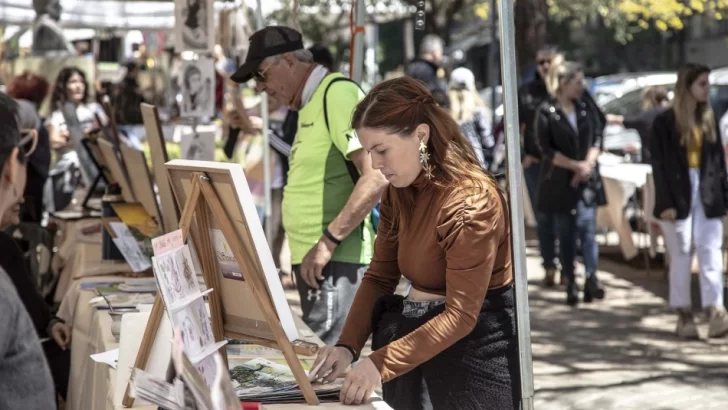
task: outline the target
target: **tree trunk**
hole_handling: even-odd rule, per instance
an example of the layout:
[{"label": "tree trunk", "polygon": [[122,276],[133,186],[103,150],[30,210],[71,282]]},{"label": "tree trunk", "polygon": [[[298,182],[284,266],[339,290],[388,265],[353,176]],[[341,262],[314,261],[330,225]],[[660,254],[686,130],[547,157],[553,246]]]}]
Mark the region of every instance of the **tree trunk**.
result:
[{"label": "tree trunk", "polygon": [[515,32],[517,62],[519,75],[523,75],[526,68],[535,61],[536,55],[538,51],[545,43],[547,26],[548,8],[546,0],[517,0],[514,6]]}]

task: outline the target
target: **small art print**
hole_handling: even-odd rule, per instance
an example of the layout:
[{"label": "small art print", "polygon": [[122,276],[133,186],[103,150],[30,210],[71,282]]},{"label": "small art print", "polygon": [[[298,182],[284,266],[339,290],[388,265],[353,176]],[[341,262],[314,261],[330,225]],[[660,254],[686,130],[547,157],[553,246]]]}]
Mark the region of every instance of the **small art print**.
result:
[{"label": "small art print", "polygon": [[221,230],[211,229],[211,237],[216,258],[222,273],[225,278],[243,281],[244,280],[244,276],[239,265],[236,260],[230,247]]}]

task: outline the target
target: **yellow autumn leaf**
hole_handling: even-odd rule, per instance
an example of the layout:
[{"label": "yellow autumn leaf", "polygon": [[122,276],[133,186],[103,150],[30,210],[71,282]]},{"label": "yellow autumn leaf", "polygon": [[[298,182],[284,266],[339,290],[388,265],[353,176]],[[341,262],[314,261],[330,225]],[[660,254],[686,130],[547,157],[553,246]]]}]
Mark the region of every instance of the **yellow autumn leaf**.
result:
[{"label": "yellow autumn leaf", "polygon": [[483,20],[487,20],[489,16],[489,4],[487,3],[480,3],[482,4],[475,5],[474,9],[475,13],[476,16]]},{"label": "yellow autumn leaf", "polygon": [[679,17],[675,16],[670,19],[668,23],[671,28],[681,30],[684,26],[682,21]]},{"label": "yellow autumn leaf", "polygon": [[668,27],[667,23],[661,20],[659,20],[655,22],[655,24],[656,28],[661,31],[667,31]]},{"label": "yellow autumn leaf", "polygon": [[689,4],[691,8],[699,13],[703,12],[704,10],[704,0],[690,0]]},{"label": "yellow autumn leaf", "polygon": [[638,23],[638,24],[642,29],[646,29],[650,27],[649,26],[648,22],[642,19],[640,19]]},{"label": "yellow autumn leaf", "polygon": [[717,12],[714,13],[714,18],[717,20],[722,20],[723,17],[722,14],[723,13]]}]

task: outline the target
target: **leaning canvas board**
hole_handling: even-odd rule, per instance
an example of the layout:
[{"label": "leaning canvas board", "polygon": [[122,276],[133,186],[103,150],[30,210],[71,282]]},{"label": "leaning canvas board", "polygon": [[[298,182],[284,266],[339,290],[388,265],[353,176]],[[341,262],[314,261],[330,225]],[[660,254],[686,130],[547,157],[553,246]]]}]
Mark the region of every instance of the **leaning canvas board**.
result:
[{"label": "leaning canvas board", "polygon": [[105,140],[99,139],[97,141],[104,161],[110,172],[114,181],[118,183],[122,190],[122,196],[126,202],[136,202],[135,196],[126,174],[123,166],[118,157],[113,144]]},{"label": "leaning canvas board", "polygon": [[187,118],[196,118],[213,117],[215,108],[215,72],[213,59],[204,57],[193,60],[187,60],[183,62],[182,69],[182,73],[179,77],[179,86],[181,91],[182,99],[180,106],[180,116]]},{"label": "leaning canvas board", "polygon": [[[146,326],[150,316],[150,311],[135,313],[127,313],[122,316],[121,325],[121,331],[119,343],[120,348],[114,385],[114,393],[113,398],[115,406],[121,406],[124,395],[136,358],[141,346]],[[158,377],[165,378],[170,361],[171,353],[171,342],[173,335],[173,331],[171,323],[166,315],[164,315],[152,347],[145,370]],[[140,400],[136,405],[144,405]]]},{"label": "leaning canvas board", "polygon": [[150,216],[154,217],[159,227],[163,226],[160,210],[144,152],[135,148],[122,144],[120,147],[120,151],[126,165],[130,184],[136,199],[140,202]]},{"label": "leaning canvas board", "polygon": [[214,25],[214,0],[175,0],[175,48],[177,52],[188,51],[192,51],[200,53],[212,53],[214,47],[216,31]]},{"label": "leaning canvas board", "polygon": [[176,205],[174,199],[167,176],[164,165],[169,160],[164,138],[156,106],[144,103],[141,103],[141,110],[152,162],[152,174],[158,190],[160,200],[164,232],[168,233],[177,229],[180,215]]},{"label": "leaning canvas board", "polygon": [[179,207],[183,207],[191,193],[193,172],[202,172],[206,174],[220,200],[229,220],[233,222],[239,240],[254,250],[252,265],[256,267],[256,272],[244,272],[234,257],[216,219],[208,209],[211,228],[210,236],[218,266],[217,274],[220,282],[220,295],[225,313],[223,319],[225,331],[271,340],[276,340],[257,302],[251,286],[245,280],[246,275],[257,274],[263,279],[287,338],[292,342],[298,338],[297,328],[282,286],[261,224],[242,168],[240,164],[185,160],[172,160],[165,165],[173,192]]}]

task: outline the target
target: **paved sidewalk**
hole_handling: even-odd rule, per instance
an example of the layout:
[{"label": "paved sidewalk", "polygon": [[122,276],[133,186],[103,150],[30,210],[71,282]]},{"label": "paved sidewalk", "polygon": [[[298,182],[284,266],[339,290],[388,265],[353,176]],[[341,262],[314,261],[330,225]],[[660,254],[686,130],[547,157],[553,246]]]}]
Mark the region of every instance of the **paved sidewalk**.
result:
[{"label": "paved sidewalk", "polygon": [[[591,304],[581,304],[577,309],[564,305],[565,296],[563,288],[547,289],[541,286],[543,275],[537,250],[528,248],[528,264],[535,388],[535,408],[539,410],[565,410],[574,409],[597,410],[641,410],[728,409],[728,339],[693,341],[681,341],[674,336],[675,318],[665,305],[667,287],[662,271],[648,273],[601,258],[599,276],[607,291],[607,300]],[[707,325],[701,317],[700,333],[707,336]]]}]

